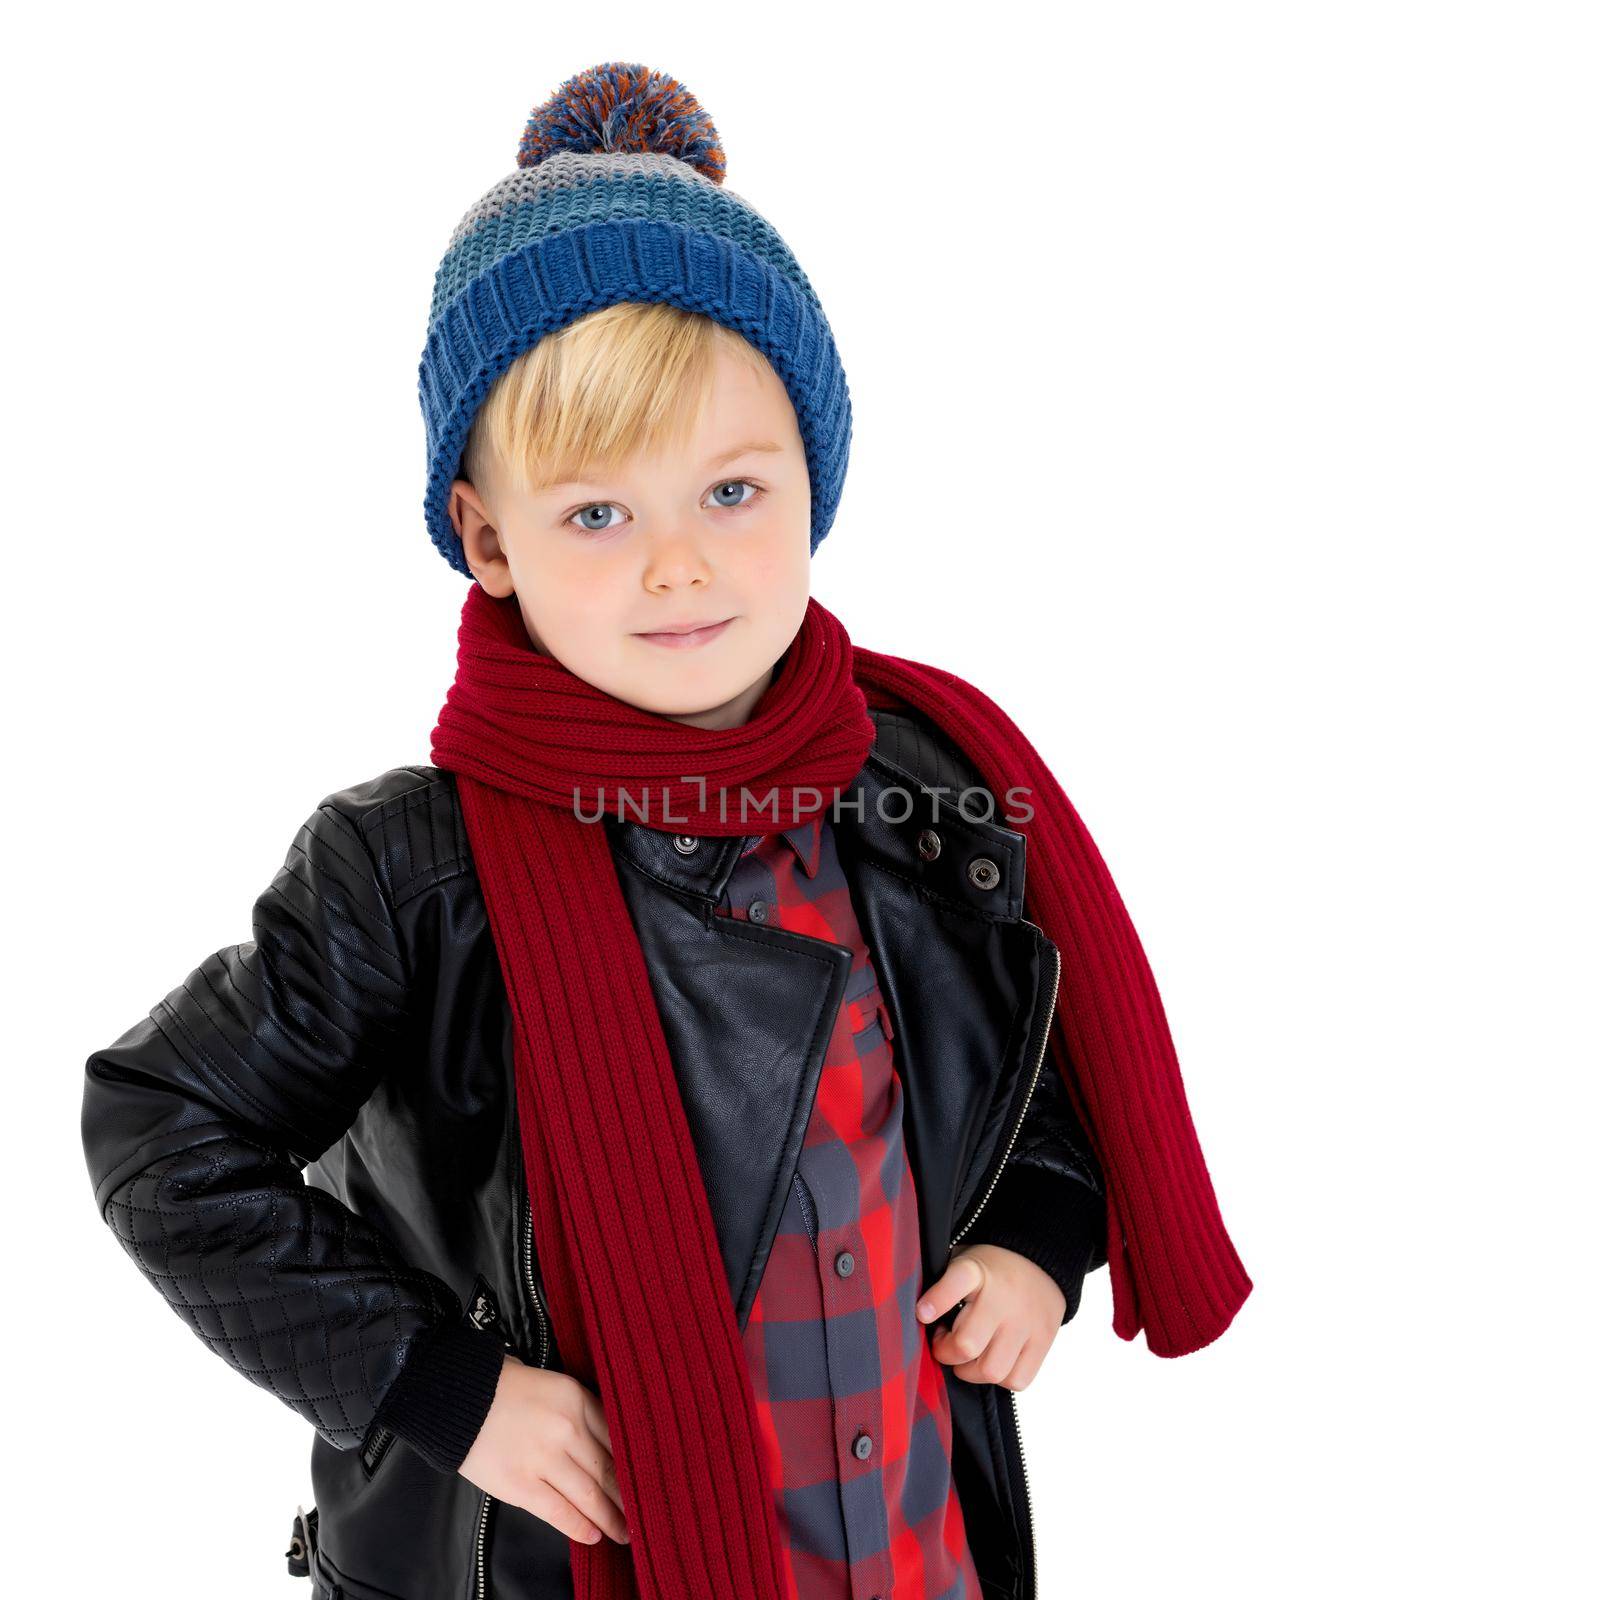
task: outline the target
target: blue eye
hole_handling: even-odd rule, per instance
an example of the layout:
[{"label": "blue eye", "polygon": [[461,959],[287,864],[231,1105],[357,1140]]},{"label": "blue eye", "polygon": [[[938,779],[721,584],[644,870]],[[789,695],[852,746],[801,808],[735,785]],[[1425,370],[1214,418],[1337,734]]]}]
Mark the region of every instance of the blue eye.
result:
[{"label": "blue eye", "polygon": [[[714,506],[719,509],[738,510],[750,506],[768,491],[748,480],[727,480],[713,487],[711,494]],[[578,508],[566,521],[582,534],[593,535],[612,531],[621,524],[617,518],[603,521],[595,520],[615,510],[622,514],[623,508],[613,502],[599,502]],[[738,491],[747,488],[751,493],[733,501],[725,497],[725,491]]]},{"label": "blue eye", "polygon": [[609,531],[616,525],[613,521],[599,524],[589,520],[579,521],[579,519],[587,519],[593,514],[621,508],[614,503],[595,503],[581,508],[567,519],[569,523],[577,527],[580,532],[589,533],[599,533]]},{"label": "blue eye", "polygon": [[731,501],[716,499],[716,504],[722,509],[738,509],[752,502],[767,491],[747,480],[728,480],[712,489],[713,497],[718,497],[724,490],[744,487],[752,490],[751,495],[743,500]]}]

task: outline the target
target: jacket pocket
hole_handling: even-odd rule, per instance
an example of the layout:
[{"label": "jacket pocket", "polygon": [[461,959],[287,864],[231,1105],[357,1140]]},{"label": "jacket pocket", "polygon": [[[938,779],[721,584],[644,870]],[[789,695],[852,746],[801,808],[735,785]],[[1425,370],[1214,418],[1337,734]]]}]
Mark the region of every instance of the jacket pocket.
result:
[{"label": "jacket pocket", "polygon": [[338,1451],[317,1434],[312,1440],[311,1477],[317,1518],[311,1571],[325,1592],[340,1586],[344,1600],[435,1600],[467,1594],[472,1539],[481,1493],[460,1474],[437,1472],[397,1436],[385,1447],[377,1470],[369,1472],[357,1449]]},{"label": "jacket pocket", "polygon": [[[481,1272],[475,1279],[460,1320],[473,1327],[498,1331],[505,1338],[498,1302]],[[359,1453],[362,1466],[369,1480],[375,1475],[390,1452],[397,1436],[387,1424],[378,1423],[371,1430]]]}]

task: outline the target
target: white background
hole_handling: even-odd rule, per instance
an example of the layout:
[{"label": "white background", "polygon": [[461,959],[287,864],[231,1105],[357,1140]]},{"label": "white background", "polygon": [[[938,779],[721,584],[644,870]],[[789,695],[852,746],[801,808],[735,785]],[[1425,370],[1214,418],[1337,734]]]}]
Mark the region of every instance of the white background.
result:
[{"label": "white background", "polygon": [[1114,1337],[1104,1271],[1019,1401],[1038,1526],[1041,1597],[1593,1594],[1596,1412],[1594,554],[1597,518],[1596,30],[1588,6],[1281,3],[1016,7],[76,6],[7,24],[9,723],[13,759],[7,1199],[10,1593],[282,1597],[291,1514],[309,1495],[310,1427],[205,1350],[124,1256],[94,1210],[77,1128],[83,1065],[217,947],[248,937],[248,908],[322,795],[427,754],[466,587],[426,538],[416,372],[434,269],[460,213],[511,168],[525,115],[568,75],[604,59],[637,59],[683,79],[722,133],[729,183],[786,237],[822,297],[852,382],[856,442],[838,521],[814,560],[815,591],[861,644],[949,667],[983,687],[1029,732],[1098,838],[1156,970],[1222,1213],[1257,1288],[1216,1344],[1174,1361]]}]

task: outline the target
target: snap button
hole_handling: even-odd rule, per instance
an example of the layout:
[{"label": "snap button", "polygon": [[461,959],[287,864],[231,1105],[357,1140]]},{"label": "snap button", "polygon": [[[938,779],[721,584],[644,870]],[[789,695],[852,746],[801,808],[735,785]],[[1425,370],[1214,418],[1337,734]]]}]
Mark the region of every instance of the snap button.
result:
[{"label": "snap button", "polygon": [[924,860],[932,861],[938,857],[941,849],[941,840],[939,835],[933,828],[925,828],[919,833],[917,843],[919,853]]},{"label": "snap button", "polygon": [[846,1250],[838,1253],[835,1259],[836,1270],[839,1276],[848,1278],[853,1272],[855,1263],[852,1253]]},{"label": "snap button", "polygon": [[698,848],[699,842],[698,837],[687,835],[677,835],[673,837],[673,845],[681,854],[686,855],[690,854]]},{"label": "snap button", "polygon": [[766,921],[768,914],[768,907],[766,902],[758,899],[752,901],[748,909],[748,915],[750,920],[760,923]]},{"label": "snap button", "polygon": [[999,869],[991,859],[984,857],[977,857],[968,866],[968,877],[976,887],[985,890],[993,889],[1000,879]]},{"label": "snap button", "polygon": [[865,1460],[870,1456],[872,1449],[872,1440],[870,1434],[862,1430],[856,1437],[853,1444],[853,1452],[858,1459]]}]

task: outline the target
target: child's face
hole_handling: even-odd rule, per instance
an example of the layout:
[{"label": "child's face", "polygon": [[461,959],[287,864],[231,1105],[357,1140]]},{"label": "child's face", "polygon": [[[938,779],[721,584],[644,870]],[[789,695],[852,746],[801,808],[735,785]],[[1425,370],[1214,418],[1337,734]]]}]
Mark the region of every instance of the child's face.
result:
[{"label": "child's face", "polygon": [[[672,454],[633,458],[611,478],[548,486],[526,493],[492,482],[481,493],[461,478],[452,486],[451,509],[474,578],[497,599],[515,593],[531,641],[575,674],[627,703],[701,727],[732,727],[746,722],[804,619],[809,593],[810,482],[796,417],[784,387],[770,367],[718,349],[713,390],[698,430]],[[685,623],[726,622],[717,635],[675,648],[645,635]]]}]

